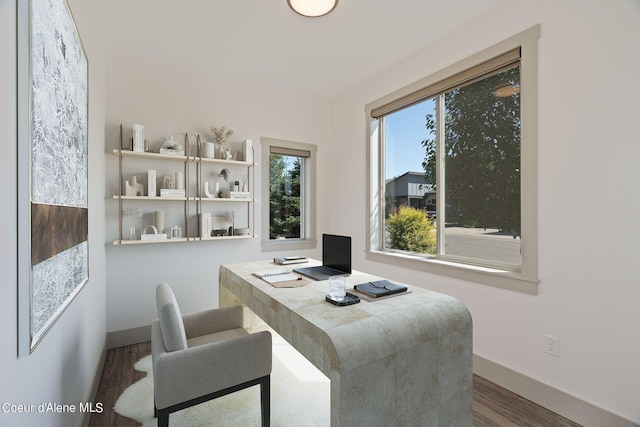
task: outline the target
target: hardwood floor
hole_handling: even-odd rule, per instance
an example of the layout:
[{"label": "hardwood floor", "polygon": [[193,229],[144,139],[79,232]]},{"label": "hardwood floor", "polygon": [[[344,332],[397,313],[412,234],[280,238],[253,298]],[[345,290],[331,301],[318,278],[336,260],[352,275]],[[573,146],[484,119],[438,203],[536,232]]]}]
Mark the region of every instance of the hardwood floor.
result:
[{"label": "hardwood floor", "polygon": [[[478,427],[580,427],[579,425],[478,376],[474,374],[473,391],[473,426]],[[142,425],[135,421],[119,415],[113,410],[116,400],[126,388],[147,375],[134,370],[134,364],[141,358],[151,353],[150,342],[137,344],[108,350],[104,367],[97,393],[95,403],[101,402],[104,406],[104,410],[101,414],[93,413],[88,426],[116,426],[121,427]]]}]

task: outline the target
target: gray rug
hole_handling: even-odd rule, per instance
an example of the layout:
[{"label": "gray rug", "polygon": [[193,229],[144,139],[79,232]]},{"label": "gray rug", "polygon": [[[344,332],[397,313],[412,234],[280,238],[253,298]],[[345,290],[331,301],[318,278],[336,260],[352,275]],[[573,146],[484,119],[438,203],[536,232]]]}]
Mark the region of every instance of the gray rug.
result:
[{"label": "gray rug", "polygon": [[[271,425],[275,427],[330,426],[330,384],[327,378],[280,337],[273,335],[273,360],[271,380]],[[175,413],[170,415],[170,426],[226,426],[239,427],[260,426],[260,393],[259,386],[255,386]],[[136,370],[148,373],[146,377],[127,388],[117,400],[115,407],[117,413],[142,423],[144,427],[157,427],[157,422],[153,415],[153,381],[150,355],[138,361],[135,366]]]}]

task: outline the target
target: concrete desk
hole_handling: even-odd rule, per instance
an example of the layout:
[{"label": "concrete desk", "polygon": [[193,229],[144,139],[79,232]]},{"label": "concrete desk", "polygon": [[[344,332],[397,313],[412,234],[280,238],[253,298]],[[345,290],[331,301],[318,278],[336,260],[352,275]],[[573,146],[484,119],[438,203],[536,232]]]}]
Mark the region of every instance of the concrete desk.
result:
[{"label": "concrete desk", "polygon": [[[467,308],[455,298],[408,285],[410,293],[376,301],[341,307],[327,303],[324,299],[328,289],[328,281],[313,282],[299,288],[276,288],[251,274],[258,270],[284,268],[267,261],[220,266],[220,306],[243,304],[276,331],[331,380],[331,426],[472,426],[472,322]],[[347,279],[347,287],[381,278],[354,271]]]}]

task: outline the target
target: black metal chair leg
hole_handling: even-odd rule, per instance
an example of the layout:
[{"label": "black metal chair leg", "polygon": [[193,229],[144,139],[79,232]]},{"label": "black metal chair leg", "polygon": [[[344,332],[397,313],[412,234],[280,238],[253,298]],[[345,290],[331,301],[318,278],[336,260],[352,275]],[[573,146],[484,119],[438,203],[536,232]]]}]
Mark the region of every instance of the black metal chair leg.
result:
[{"label": "black metal chair leg", "polygon": [[169,416],[170,412],[166,409],[162,409],[158,411],[158,418],[157,423],[158,421],[158,427],[169,427]]},{"label": "black metal chair leg", "polygon": [[261,398],[261,409],[262,427],[270,427],[270,375],[267,375],[260,384]]}]

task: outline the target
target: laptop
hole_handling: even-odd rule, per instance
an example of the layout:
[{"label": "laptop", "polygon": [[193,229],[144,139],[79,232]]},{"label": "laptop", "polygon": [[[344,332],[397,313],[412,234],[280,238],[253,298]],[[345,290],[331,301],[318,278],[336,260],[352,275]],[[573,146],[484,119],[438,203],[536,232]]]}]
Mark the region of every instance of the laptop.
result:
[{"label": "laptop", "polygon": [[352,270],[351,263],[351,237],[347,236],[342,236],[327,234],[323,234],[322,239],[322,266],[306,267],[293,269],[293,271],[316,280],[327,280],[330,276],[341,275],[350,275]]}]

